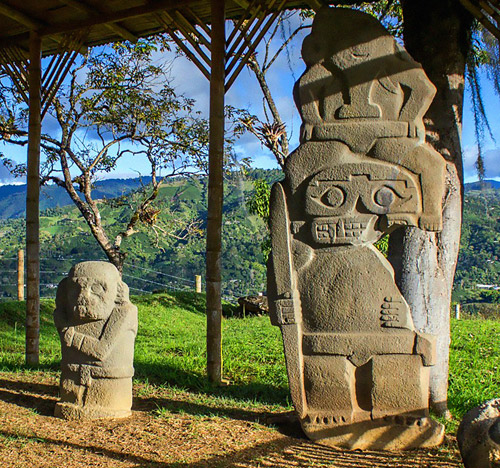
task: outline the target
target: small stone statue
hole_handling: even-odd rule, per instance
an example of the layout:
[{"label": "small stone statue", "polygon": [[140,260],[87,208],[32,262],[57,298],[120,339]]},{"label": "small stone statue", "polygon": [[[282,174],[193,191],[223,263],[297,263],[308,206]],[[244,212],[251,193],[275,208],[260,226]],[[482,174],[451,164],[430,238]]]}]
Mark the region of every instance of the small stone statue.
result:
[{"label": "small stone statue", "polygon": [[122,281],[116,266],[106,262],[89,261],[80,263],[71,269],[67,278],[63,279],[58,286],[54,316],[55,323],[60,335],[62,353],[60,391],[60,401],[56,404],[55,415],[67,419],[121,418],[131,415],[134,342],[137,331],[137,309],[129,300],[128,286]]},{"label": "small stone statue", "polygon": [[291,395],[303,429],[310,438],[329,445],[357,449],[399,449],[434,446],[441,442],[445,428],[428,417],[429,369],[436,357],[433,337],[416,332],[408,305],[395,284],[392,266],[372,244],[401,225],[415,226],[428,231],[439,231],[442,225],[441,205],[444,188],[445,161],[425,140],[423,117],[436,91],[422,69],[372,16],[355,10],[324,7],[317,12],[310,36],[305,38],[301,53],[308,67],[295,86],[295,99],[303,120],[300,145],[286,160],[284,181],[273,185],[270,218],[272,250],[268,266],[268,289],[270,314],[273,324],[280,326],[283,338]]},{"label": "small stone statue", "polygon": [[463,461],[465,468],[500,468],[500,397],[486,402],[479,406],[474,408],[467,413],[462,420],[457,433],[457,439]]}]

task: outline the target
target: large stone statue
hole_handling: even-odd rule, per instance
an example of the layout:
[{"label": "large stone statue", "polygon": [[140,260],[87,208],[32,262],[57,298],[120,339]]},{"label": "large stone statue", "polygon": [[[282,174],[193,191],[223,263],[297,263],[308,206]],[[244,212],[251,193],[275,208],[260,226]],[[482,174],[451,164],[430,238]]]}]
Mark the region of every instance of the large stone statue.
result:
[{"label": "large stone statue", "polygon": [[433,365],[435,349],[433,338],[415,331],[408,305],[395,284],[393,268],[372,244],[399,226],[406,225],[432,231],[440,230],[445,160],[426,143],[422,118],[431,103],[435,89],[421,68],[373,17],[356,10],[323,8],[317,13],[310,35],[304,39],[302,54],[308,68],[295,85],[295,99],[303,120],[300,145],[289,157],[285,166],[285,180],[272,187],[270,219],[272,250],[268,267],[268,289],[272,322],[282,330],[291,395],[305,433],[312,439],[334,446],[367,449],[399,449],[437,445],[443,438],[443,427],[428,417],[429,367]]},{"label": "large stone statue", "polygon": [[129,300],[128,286],[121,280],[118,270],[111,263],[90,261],[77,264],[71,269],[68,276],[60,282],[57,292],[54,320],[60,335],[62,354],[60,390],[61,401],[56,404],[55,415],[67,419],[121,418],[131,415],[134,342],[137,331],[137,309]]}]

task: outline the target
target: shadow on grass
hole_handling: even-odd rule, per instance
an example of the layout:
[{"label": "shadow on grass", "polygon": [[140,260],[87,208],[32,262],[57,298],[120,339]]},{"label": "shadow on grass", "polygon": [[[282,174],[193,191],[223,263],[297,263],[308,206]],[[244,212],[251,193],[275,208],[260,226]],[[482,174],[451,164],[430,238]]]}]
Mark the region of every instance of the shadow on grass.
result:
[{"label": "shadow on grass", "polygon": [[[226,467],[240,467],[242,461],[252,461],[255,457],[256,451],[261,454],[280,452],[293,445],[297,441],[285,439],[277,441],[264,443],[237,451],[233,451],[222,455],[216,455],[205,460],[193,462],[179,462],[167,463],[159,461],[155,461],[153,457],[149,458],[124,451],[111,450],[101,446],[94,446],[90,444],[68,442],[48,437],[35,437],[21,436],[13,432],[12,433],[4,430],[0,430],[0,436],[7,439],[29,441],[37,443],[60,446],[66,449],[80,450],[97,455],[104,458],[135,463],[135,468],[179,468]],[[274,465],[277,466],[289,467],[289,463],[281,465]]]},{"label": "shadow on grass", "polygon": [[400,467],[410,468],[428,466],[435,468],[460,468],[461,464],[455,457],[451,458],[445,454],[441,454],[437,449],[427,449],[423,451],[400,452],[345,451],[315,444],[309,441],[286,438],[261,443],[239,450],[235,450],[194,462],[166,462],[158,461],[154,455],[147,456],[134,454],[131,447],[118,451],[101,446],[92,445],[91,441],[87,443],[79,443],[64,441],[51,437],[37,437],[21,436],[13,432],[0,430],[0,437],[13,440],[30,441],[34,443],[59,446],[67,450],[82,451],[99,456],[104,466],[110,466],[106,463],[117,461],[133,463],[135,468],[214,468],[218,467],[235,468],[255,468],[263,466],[270,466],[274,468],[306,467],[315,466],[321,467],[334,466],[338,468],[366,468],[367,466],[375,468]]},{"label": "shadow on grass", "polygon": [[196,403],[173,398],[155,397],[146,397],[139,396],[134,397],[133,410],[147,412],[157,412],[162,415],[164,409],[173,414],[184,414],[194,417],[206,417],[210,418],[215,417],[225,418],[253,423],[258,423],[264,425],[278,428],[279,432],[290,437],[303,438],[305,437],[297,418],[293,416],[294,412],[279,413],[262,411],[258,409],[254,410],[227,406],[217,406],[217,403],[211,404]]},{"label": "shadow on grass", "polygon": [[46,416],[52,416],[54,412],[54,407],[58,397],[58,386],[55,384],[48,384],[14,381],[0,379],[0,400],[18,406],[27,408],[34,411],[38,414]]},{"label": "shadow on grass", "polygon": [[145,380],[152,384],[159,385],[167,385],[197,392],[213,396],[230,398],[243,401],[249,401],[266,405],[272,405],[289,406],[289,392],[288,388],[275,386],[268,384],[256,382],[246,383],[229,383],[229,385],[223,386],[216,385],[208,381],[206,376],[190,372],[166,365],[150,364],[148,363],[134,362],[135,372],[135,378]]}]

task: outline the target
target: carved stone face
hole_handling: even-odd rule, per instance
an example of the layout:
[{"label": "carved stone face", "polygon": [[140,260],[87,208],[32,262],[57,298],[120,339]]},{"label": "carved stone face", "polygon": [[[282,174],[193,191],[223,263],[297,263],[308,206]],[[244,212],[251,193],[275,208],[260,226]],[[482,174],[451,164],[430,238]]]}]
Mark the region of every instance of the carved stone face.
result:
[{"label": "carved stone face", "polygon": [[115,302],[117,295],[117,283],[114,281],[108,281],[103,275],[99,277],[90,278],[85,276],[73,276],[67,284],[67,302],[76,319],[87,321],[88,320],[104,320],[109,317],[115,306]]},{"label": "carved stone face", "polygon": [[419,207],[416,186],[410,177],[399,171],[391,173],[390,168],[379,164],[346,164],[321,171],[312,178],[306,189],[305,212],[313,218],[311,227],[313,239],[316,243],[329,245],[338,244],[360,244],[374,242],[384,233],[378,223],[381,216],[385,216],[390,220],[392,215],[402,219],[415,213]]}]

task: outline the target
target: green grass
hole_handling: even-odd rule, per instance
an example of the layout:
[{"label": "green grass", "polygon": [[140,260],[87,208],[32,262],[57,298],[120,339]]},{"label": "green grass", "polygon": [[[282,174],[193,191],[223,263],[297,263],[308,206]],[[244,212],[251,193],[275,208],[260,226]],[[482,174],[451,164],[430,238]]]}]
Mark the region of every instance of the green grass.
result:
[{"label": "green grass", "polygon": [[488,320],[452,320],[452,340],[450,354],[449,404],[455,416],[461,417],[467,410],[486,400],[500,397],[500,321]]},{"label": "green grass", "polygon": [[[212,386],[205,377],[206,357],[204,295],[184,292],[132,297],[139,310],[139,328],[135,351],[136,382],[140,385],[140,391],[147,393],[148,389],[158,385],[194,391],[199,395],[200,403],[213,407],[243,404],[290,408],[286,372],[279,329],[271,326],[268,317],[225,318],[223,322],[223,349],[224,373],[231,385],[220,387]],[[452,320],[452,341],[450,359],[449,405],[453,415],[459,419],[467,410],[485,400],[497,397],[500,386],[500,321],[482,320]],[[24,364],[24,305],[17,302],[0,303],[0,369],[14,371],[27,370]],[[59,337],[52,321],[53,300],[41,300],[41,368],[51,371],[58,370],[60,355]],[[225,313],[231,316],[231,306],[225,305]]]}]

